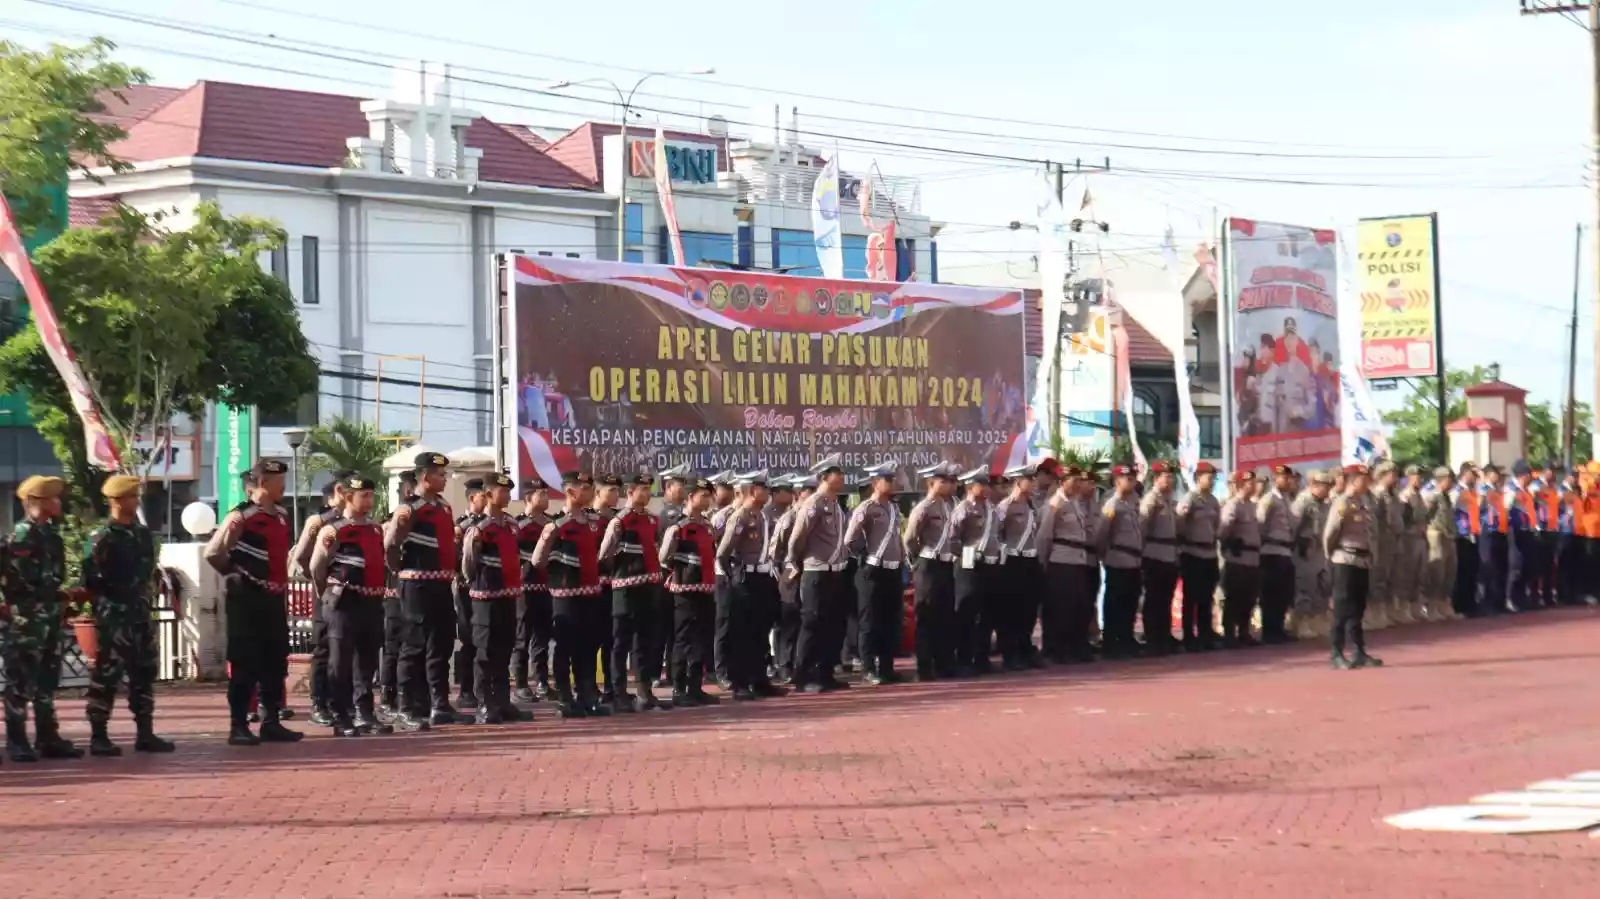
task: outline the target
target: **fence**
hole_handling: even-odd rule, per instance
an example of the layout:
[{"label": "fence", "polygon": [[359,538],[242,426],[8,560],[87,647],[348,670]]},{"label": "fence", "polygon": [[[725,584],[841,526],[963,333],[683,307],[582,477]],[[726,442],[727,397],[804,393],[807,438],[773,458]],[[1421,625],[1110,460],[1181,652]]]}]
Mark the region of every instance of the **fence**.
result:
[{"label": "fence", "polygon": [[[192,657],[183,627],[181,582],[175,570],[164,568],[159,571],[157,594],[151,607],[152,623],[157,643],[157,679],[162,682],[187,678],[191,671]],[[62,659],[60,686],[81,688],[89,685],[90,665],[78,644],[72,626],[63,626],[61,635]],[[5,684],[4,673],[0,670],[0,684]]]}]

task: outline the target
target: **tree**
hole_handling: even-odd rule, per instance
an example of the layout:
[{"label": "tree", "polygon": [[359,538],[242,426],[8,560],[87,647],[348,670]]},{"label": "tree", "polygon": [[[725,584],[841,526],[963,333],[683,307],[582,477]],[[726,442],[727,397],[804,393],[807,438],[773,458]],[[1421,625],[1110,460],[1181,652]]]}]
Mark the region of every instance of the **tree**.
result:
[{"label": "tree", "polygon": [[[183,231],[162,229],[160,219],[119,205],[99,227],[70,230],[38,251],[34,261],[69,345],[73,347],[102,416],[124,455],[124,470],[143,475],[128,448],[170,422],[174,415],[200,416],[206,403],[221,400],[277,412],[292,408],[299,397],[316,388],[319,370],[302,336],[289,290],[259,267],[257,255],[282,244],[282,231],[267,221],[251,217],[226,218],[212,202],[196,206],[193,226]],[[30,412],[81,495],[95,497],[96,475],[89,469],[77,424],[63,385],[45,353],[37,330],[29,327],[0,345],[0,391],[27,391]]]},{"label": "tree", "polygon": [[[1392,457],[1399,462],[1433,465],[1446,463],[1444,448],[1439,442],[1435,378],[1413,380],[1413,392],[1400,409],[1384,414],[1384,420],[1392,429],[1389,437]],[[1562,413],[1551,402],[1531,403],[1527,408],[1527,457],[1531,463],[1562,459]],[[1470,370],[1450,370],[1446,376],[1447,423],[1467,416],[1465,389],[1491,380],[1489,368],[1478,366]],[[1590,405],[1580,402],[1577,406],[1577,425],[1574,443],[1574,462],[1587,462],[1590,456]]]},{"label": "tree", "polygon": [[398,431],[382,436],[373,425],[341,418],[334,418],[326,424],[317,426],[311,430],[306,444],[311,454],[305,467],[308,472],[351,470],[364,477],[381,480],[383,476],[382,462],[395,451],[396,444],[383,438],[399,436]]},{"label": "tree", "polygon": [[[1530,405],[1527,410],[1528,461],[1540,463],[1563,460],[1564,403],[1559,408],[1548,402]],[[1589,461],[1591,444],[1591,428],[1589,424],[1592,414],[1589,404],[1580,402],[1576,408],[1576,423],[1574,443],[1574,463],[1583,463]]]},{"label": "tree", "polygon": [[20,230],[26,239],[51,218],[52,191],[61,191],[71,170],[89,173],[97,166],[121,172],[129,167],[111,156],[107,147],[127,134],[114,124],[97,121],[91,116],[105,111],[101,97],[149,80],[144,71],[109,60],[114,43],[98,38],[79,48],[52,44],[46,52],[32,51],[11,42],[0,41],[0,188],[11,203]]}]

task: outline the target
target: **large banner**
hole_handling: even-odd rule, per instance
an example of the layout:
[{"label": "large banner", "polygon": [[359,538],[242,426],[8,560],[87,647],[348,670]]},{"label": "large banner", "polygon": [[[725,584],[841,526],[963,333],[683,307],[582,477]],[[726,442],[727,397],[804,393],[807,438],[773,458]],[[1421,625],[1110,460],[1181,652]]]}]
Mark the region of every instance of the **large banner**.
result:
[{"label": "large banner", "polygon": [[826,280],[771,274],[540,257],[516,257],[512,307],[512,402],[517,410],[518,479],[536,474],[551,484],[570,469],[622,474],[660,469],[685,462],[704,472],[726,469],[800,470],[829,453],[842,453],[848,466],[861,468],[892,457],[906,470],[944,460],[999,470],[1026,460],[1022,295],[1018,291],[929,284]]},{"label": "large banner", "polygon": [[1232,397],[1234,468],[1242,470],[1284,464],[1313,465],[1338,463],[1341,453],[1341,400],[1337,301],[1337,243],[1334,231],[1237,219],[1228,221],[1228,260],[1230,283]]},{"label": "large banner", "polygon": [[1360,301],[1361,364],[1367,378],[1428,377],[1437,374],[1436,342],[1438,333],[1437,298],[1434,294],[1437,239],[1436,217],[1430,214],[1359,221],[1357,228],[1358,286]]}]

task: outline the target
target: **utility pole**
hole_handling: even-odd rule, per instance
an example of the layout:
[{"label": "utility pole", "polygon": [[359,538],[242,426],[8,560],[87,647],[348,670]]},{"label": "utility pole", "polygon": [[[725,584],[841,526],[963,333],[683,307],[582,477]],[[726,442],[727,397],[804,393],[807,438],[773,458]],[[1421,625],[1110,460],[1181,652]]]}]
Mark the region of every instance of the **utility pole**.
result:
[{"label": "utility pole", "polygon": [[1575,457],[1576,413],[1576,385],[1579,301],[1580,293],[1582,245],[1584,225],[1580,222],[1576,227],[1572,305],[1569,327],[1569,364],[1566,405],[1563,426],[1563,465],[1568,471],[1572,470]]},{"label": "utility pole", "polygon": [[[1549,3],[1538,0],[1521,0],[1521,14],[1526,15],[1560,14],[1588,31],[1592,65],[1591,126],[1590,162],[1588,175],[1593,196],[1593,207],[1590,231],[1591,237],[1592,264],[1596,266],[1591,302],[1595,312],[1600,315],[1600,0],[1591,0],[1585,3]],[[1590,423],[1594,434],[1591,453],[1600,458],[1600,402],[1596,402],[1596,419]],[[1600,398],[1600,364],[1596,364],[1594,375],[1595,396]],[[1594,336],[1596,352],[1600,354],[1600,327]],[[1573,341],[1575,346],[1577,324],[1573,323]],[[1569,397],[1569,403],[1575,410],[1575,397]],[[1575,414],[1569,411],[1568,419],[1575,422]],[[1570,468],[1571,451],[1568,447],[1568,460]]]},{"label": "utility pole", "polygon": [[[1050,364],[1048,372],[1048,410],[1050,425],[1047,433],[1059,436],[1061,445],[1065,446],[1065,433],[1062,426],[1061,399],[1062,347],[1068,337],[1065,328],[1066,314],[1064,305],[1057,313],[1058,321],[1056,330],[1057,338],[1054,347],[1048,348]],[[1052,179],[1056,199],[1062,210],[1066,210],[1064,164],[1046,161],[1046,168]],[[1067,268],[1067,276],[1076,289],[1076,241],[1069,241]],[[1110,157],[1106,157],[1102,166],[1084,165],[1081,159],[1074,161],[1075,174],[1110,171]],[[1082,222],[1078,221],[1074,226],[1081,227]],[[1069,295],[1068,302],[1074,301]],[[1064,292],[1068,289],[1063,285]]]}]

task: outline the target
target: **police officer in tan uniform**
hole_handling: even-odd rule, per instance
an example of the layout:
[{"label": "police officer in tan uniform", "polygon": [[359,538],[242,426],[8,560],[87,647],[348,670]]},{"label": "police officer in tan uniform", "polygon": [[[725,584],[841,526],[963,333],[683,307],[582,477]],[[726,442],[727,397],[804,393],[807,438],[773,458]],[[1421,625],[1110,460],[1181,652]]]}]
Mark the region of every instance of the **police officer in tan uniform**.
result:
[{"label": "police officer in tan uniform", "polygon": [[1036,469],[1028,464],[1005,471],[1003,476],[1009,485],[1008,493],[995,505],[1000,524],[1001,564],[1004,588],[996,592],[994,601],[997,611],[996,624],[1003,665],[1007,671],[1020,671],[1029,668],[1036,655],[1032,642],[1033,618],[1032,605],[1043,586],[1043,572],[1037,561],[1037,545],[1035,537],[1039,515],[1032,501]]},{"label": "police officer in tan uniform", "polygon": [[1422,607],[1421,588],[1427,556],[1428,513],[1423,491],[1423,471],[1418,465],[1408,465],[1404,470],[1405,483],[1397,495],[1402,528],[1398,545],[1399,551],[1391,576],[1394,594],[1393,607],[1396,620],[1405,623],[1424,621],[1427,617]]},{"label": "police officer in tan uniform", "polygon": [[1293,633],[1302,638],[1318,637],[1327,630],[1331,587],[1327,558],[1323,549],[1321,538],[1326,521],[1333,478],[1327,471],[1315,470],[1309,473],[1307,487],[1296,496],[1291,506],[1291,516],[1295,557],[1295,599]]},{"label": "police officer in tan uniform", "polygon": [[1368,602],[1363,625],[1367,629],[1378,630],[1397,622],[1392,609],[1394,568],[1401,554],[1399,544],[1403,523],[1397,493],[1398,470],[1392,462],[1384,461],[1371,471],[1369,486],[1363,500],[1372,507],[1373,516],[1370,522],[1373,551],[1370,564]]},{"label": "police officer in tan uniform", "polygon": [[1103,618],[1102,655],[1109,659],[1138,655],[1141,648],[1136,641],[1134,633],[1142,587],[1142,566],[1144,542],[1136,490],[1138,475],[1132,466],[1118,464],[1111,469],[1115,492],[1102,504],[1095,543],[1103,560],[1106,580]]},{"label": "police officer in tan uniform", "polygon": [[733,479],[738,495],[724,521],[718,548],[717,558],[728,584],[728,632],[725,661],[734,699],[740,701],[782,694],[766,678],[767,636],[770,630],[769,608],[775,602],[776,582],[766,556],[772,521],[765,513],[769,498],[768,473],[763,469],[736,474]]},{"label": "police officer in tan uniform", "polygon": [[1272,469],[1273,485],[1256,500],[1256,514],[1260,529],[1260,600],[1263,641],[1271,645],[1286,642],[1291,638],[1284,623],[1294,595],[1295,584],[1293,528],[1291,506],[1296,474],[1290,466],[1279,464]]},{"label": "police officer in tan uniform", "polygon": [[980,466],[963,473],[959,479],[966,491],[966,497],[956,505],[951,522],[957,556],[954,578],[955,594],[953,635],[958,677],[991,673],[986,607],[992,602],[991,593],[1002,587],[998,519],[990,502],[991,478],[988,466]]},{"label": "police officer in tan uniform", "polygon": [[799,505],[786,556],[786,575],[799,578],[800,630],[797,642],[795,682],[804,693],[819,693],[848,686],[834,677],[833,670],[843,638],[843,604],[848,598],[848,585],[843,580],[846,548],[844,544],[845,515],[838,502],[845,483],[841,456],[834,454],[814,465],[810,473],[818,478],[817,491]]},{"label": "police officer in tan uniform", "polygon": [[[1373,510],[1364,500],[1368,487],[1368,471],[1364,465],[1350,465],[1345,468],[1347,491],[1332,500],[1322,539],[1324,550],[1332,562],[1333,616],[1331,635],[1331,662],[1334,668],[1345,669],[1382,665],[1381,661],[1366,654],[1363,620],[1370,582],[1374,531],[1372,526]],[[1347,635],[1355,650],[1355,657],[1349,660],[1344,653]]]},{"label": "police officer in tan uniform", "polygon": [[1168,654],[1179,646],[1171,634],[1173,597],[1180,573],[1178,554],[1179,550],[1178,521],[1173,493],[1175,467],[1171,462],[1157,461],[1151,465],[1152,482],[1139,505],[1140,526],[1144,537],[1143,570],[1144,603],[1142,612],[1146,655],[1157,656]]},{"label": "police officer in tan uniform", "polygon": [[1083,472],[1075,465],[1060,466],[1058,490],[1046,506],[1037,534],[1038,558],[1045,569],[1047,613],[1044,617],[1050,628],[1044,635],[1045,651],[1053,662],[1060,664],[1089,662],[1095,658],[1090,642],[1089,625],[1094,616],[1096,595],[1091,589],[1096,566],[1090,553],[1096,519],[1087,514],[1081,501]]},{"label": "police officer in tan uniform", "polygon": [[1178,503],[1176,512],[1180,546],[1180,566],[1183,585],[1184,606],[1182,620],[1184,648],[1189,651],[1208,651],[1216,647],[1219,638],[1214,629],[1214,596],[1220,576],[1217,557],[1217,533],[1220,516],[1220,503],[1213,493],[1216,469],[1210,462],[1201,461],[1195,467],[1195,487]]},{"label": "police officer in tan uniform", "polygon": [[871,493],[854,507],[846,531],[845,542],[859,563],[852,580],[859,622],[858,647],[865,682],[874,685],[899,681],[894,670],[894,656],[900,641],[902,611],[904,547],[900,535],[901,516],[893,498],[899,463],[891,459],[865,470],[864,475],[871,486]]},{"label": "police officer in tan uniform", "polygon": [[952,629],[954,609],[954,544],[951,526],[952,504],[956,473],[954,463],[939,463],[917,472],[925,481],[927,495],[913,507],[907,518],[903,539],[905,558],[911,562],[914,597],[916,664],[918,681],[954,676],[956,665]]},{"label": "police officer in tan uniform", "polygon": [[1224,645],[1231,648],[1258,645],[1251,633],[1251,623],[1260,587],[1260,530],[1256,512],[1257,481],[1252,470],[1234,472],[1234,492],[1222,506],[1219,527],[1219,541],[1225,553],[1223,575],[1224,607],[1223,611]]}]

